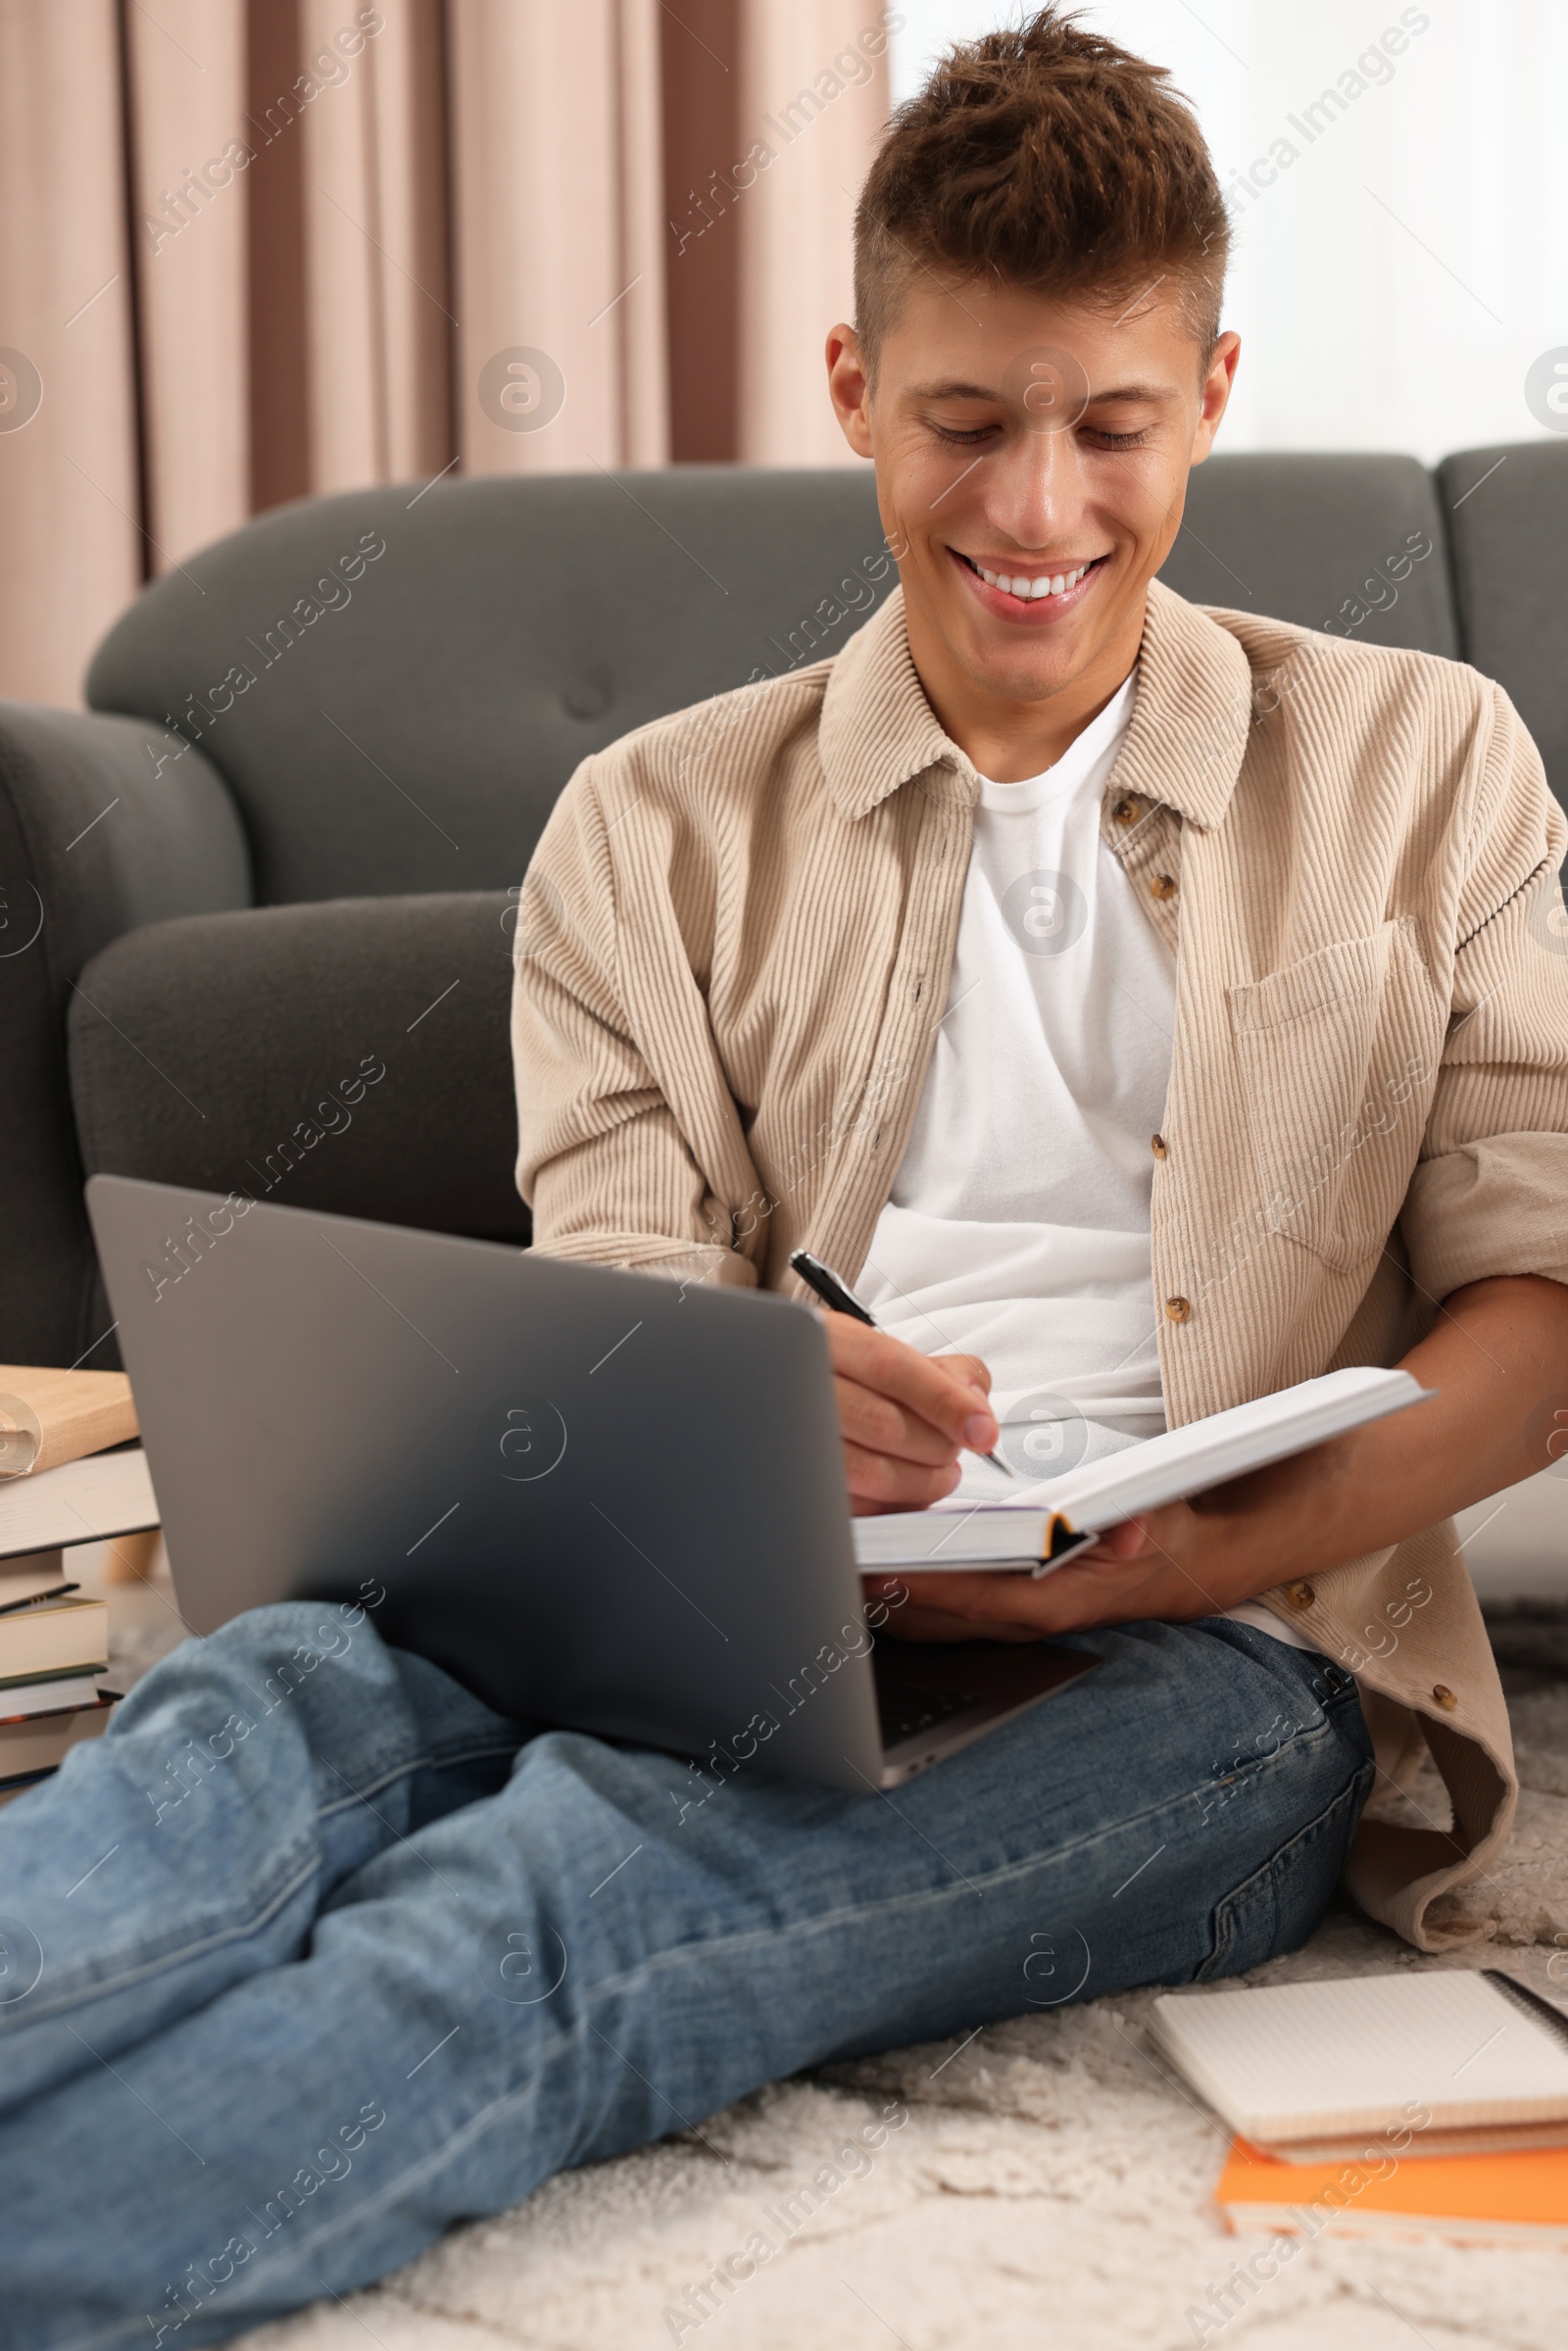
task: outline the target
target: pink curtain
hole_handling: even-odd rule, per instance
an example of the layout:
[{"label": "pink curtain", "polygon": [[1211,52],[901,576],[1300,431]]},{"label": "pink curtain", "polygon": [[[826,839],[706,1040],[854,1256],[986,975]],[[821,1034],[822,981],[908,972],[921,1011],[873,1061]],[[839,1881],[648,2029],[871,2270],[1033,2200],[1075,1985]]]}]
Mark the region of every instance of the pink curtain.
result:
[{"label": "pink curtain", "polygon": [[[373,11],[385,22],[351,61],[333,37],[352,15],[342,0],[302,0],[303,56],[320,86],[302,117],[310,487],[322,491],[438,471],[452,455],[449,352],[451,318],[443,182],[446,166],[444,40],[440,0],[409,0]],[[355,70],[342,83],[326,77],[351,62]]]},{"label": "pink curtain", "polygon": [[849,220],[886,107],[885,38],[877,0],[0,0],[0,695],[72,704],[92,647],[140,584],[281,499],[436,473],[654,466],[690,458],[816,465],[845,457],[823,390],[822,337],[850,309]]},{"label": "pink curtain", "polygon": [[0,6],[0,691],[64,703],[76,700],[83,659],[144,576],[140,475],[118,33],[114,0],[52,0],[48,7]]},{"label": "pink curtain", "polygon": [[456,336],[459,436],[466,468],[479,472],[660,465],[668,459],[660,130],[659,0],[573,0],[570,6],[518,7],[515,0],[451,0],[453,183],[459,324]]},{"label": "pink curtain", "polygon": [[755,179],[735,201],[740,236],[739,382],[739,456],[760,465],[854,463],[825,396],[824,342],[831,325],[853,318],[852,234],[855,206],[887,111],[886,37],[878,11],[838,0],[758,0],[744,12],[741,42],[742,137]]},{"label": "pink curtain", "polygon": [[248,511],[249,446],[246,353],[246,212],[232,154],[223,151],[245,129],[246,55],[243,19],[237,10],[214,9],[203,0],[155,0],[156,16],[133,6],[124,17],[126,114],[129,124],[129,236],[139,331],[139,410],[144,467],[145,521],[151,568],[161,570],[243,520]]}]

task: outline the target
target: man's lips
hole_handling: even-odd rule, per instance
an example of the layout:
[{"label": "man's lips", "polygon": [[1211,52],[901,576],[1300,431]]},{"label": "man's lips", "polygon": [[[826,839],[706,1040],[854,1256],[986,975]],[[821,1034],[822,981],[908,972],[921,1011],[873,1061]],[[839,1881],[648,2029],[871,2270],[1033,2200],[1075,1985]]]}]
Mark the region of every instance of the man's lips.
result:
[{"label": "man's lips", "polygon": [[[1016,626],[1049,626],[1076,608],[1091,591],[1110,558],[1103,556],[1091,560],[1086,566],[1068,565],[1048,573],[1043,566],[1027,573],[1003,571],[995,586],[985,579],[975,561],[951,548],[947,550],[971,590],[988,612]],[[1061,577],[1064,583],[1061,593],[1016,593],[1013,586],[1002,587],[1000,577],[1031,590],[1035,580]],[[1075,569],[1081,574],[1071,586],[1065,584]]]}]

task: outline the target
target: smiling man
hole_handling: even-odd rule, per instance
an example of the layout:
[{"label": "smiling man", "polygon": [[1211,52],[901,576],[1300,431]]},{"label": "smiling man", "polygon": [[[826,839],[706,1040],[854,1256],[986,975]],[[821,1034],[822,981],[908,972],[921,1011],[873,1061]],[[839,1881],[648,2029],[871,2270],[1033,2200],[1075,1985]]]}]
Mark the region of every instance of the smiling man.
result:
[{"label": "smiling man", "polygon": [[[851,448],[871,462],[901,588],[837,658],[638,733],[585,765],[556,811],[537,857],[514,1004],[524,1183],[540,1247],[564,1254],[798,1293],[789,1253],[804,1244],[854,1282],[880,1328],[829,1315],[850,1494],[859,1512],[1007,1491],[987,1449],[1035,1477],[1347,1362],[1402,1362],[1439,1400],[1111,1534],[1052,1578],[926,1577],[895,1619],[904,1636],[1083,1639],[1106,1669],[1014,1734],[1040,1837],[1100,1871],[1060,1916],[1094,1946],[1089,1985],[1247,1966],[1307,1933],[1343,1869],[1363,1904],[1422,1945],[1449,1934],[1447,1895],[1494,1853],[1514,1802],[1506,1712],[1448,1514],[1543,1466],[1568,1373],[1568,967],[1537,944],[1565,826],[1506,696],[1460,665],[1185,604],[1155,579],[1180,528],[1189,470],[1210,454],[1240,356],[1219,322],[1228,222],[1200,133],[1161,73],[1053,10],[955,53],[898,119],[867,179],[857,220],[857,322],[828,336],[829,387]],[[995,1760],[994,1742],[909,1796],[971,1877],[1003,1823],[960,1786]],[[1396,1780],[1429,1747],[1449,1788],[1452,1821],[1360,1824],[1374,1739]],[[1093,1765],[1086,1812],[1061,1800],[1068,1759]],[[1134,1907],[1109,1911],[1123,1878],[1158,1846]],[[1214,1827],[1215,1789],[1252,1791]]]},{"label": "smiling man", "polygon": [[[0,2188],[7,2283],[0,2346],[198,2344],[385,2273],[459,2219],[501,2210],[559,2169],[646,2143],[802,2065],[978,2028],[1030,2007],[1253,1968],[1309,1934],[1343,1874],[1364,1906],[1426,1949],[1461,1932],[1448,1897],[1497,1851],[1514,1799],[1506,1712],[1447,1513],[1540,1467],[1568,1398],[1568,963],[1536,943],[1566,830],[1507,699],[1467,668],[1187,605],[1155,581],[1225,409],[1239,349],[1218,327],[1227,223],[1200,135],[1157,72],[1053,12],[953,56],[892,126],[858,218],[858,321],[828,338],[830,390],[852,448],[871,461],[902,587],[837,658],[644,729],[587,762],[563,795],[532,865],[519,931],[514,1021],[523,1183],[543,1250],[694,1280],[791,1289],[790,1250],[806,1244],[856,1281],[886,1328],[828,1317],[849,1491],[861,1513],[1000,1489],[991,1447],[1037,1473],[1350,1361],[1406,1362],[1438,1400],[1234,1486],[1122,1527],[1050,1578],[935,1577],[889,1614],[904,1637],[1067,1638],[1102,1668],[884,1799],[736,1776],[697,1808],[677,1758],[502,1722],[428,1661],[386,1647],[366,1619],[265,1715],[254,1693],[317,1651],[318,1608],[257,1610],[154,1668],[98,1740],[0,1820]],[[1447,1784],[1452,1818],[1363,1818],[1375,1754],[1396,1779],[1428,1747]],[[774,2248],[757,2236],[662,2316],[683,2343]]]}]

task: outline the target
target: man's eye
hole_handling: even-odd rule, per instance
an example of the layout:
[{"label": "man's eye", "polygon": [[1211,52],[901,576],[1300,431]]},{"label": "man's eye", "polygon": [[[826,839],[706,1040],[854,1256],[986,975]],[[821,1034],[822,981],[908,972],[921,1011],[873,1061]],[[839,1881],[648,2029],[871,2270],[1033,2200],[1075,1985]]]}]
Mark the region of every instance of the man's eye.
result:
[{"label": "man's eye", "polygon": [[952,428],[933,423],[931,428],[938,439],[953,447],[968,447],[991,436],[995,429],[991,424],[969,428]]},{"label": "man's eye", "polygon": [[1103,449],[1114,450],[1132,449],[1146,444],[1151,438],[1151,430],[1147,427],[1135,432],[1113,433],[1091,427],[1084,427],[1084,431],[1092,443]]}]

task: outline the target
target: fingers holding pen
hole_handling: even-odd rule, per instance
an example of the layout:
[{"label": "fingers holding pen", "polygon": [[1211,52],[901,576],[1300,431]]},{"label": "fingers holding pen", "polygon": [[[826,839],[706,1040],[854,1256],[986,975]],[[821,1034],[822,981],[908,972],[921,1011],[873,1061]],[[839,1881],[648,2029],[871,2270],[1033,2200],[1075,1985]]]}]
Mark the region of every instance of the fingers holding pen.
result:
[{"label": "fingers holding pen", "polygon": [[852,1503],[857,1512],[922,1509],[951,1493],[959,1481],[958,1453],[965,1447],[984,1452],[993,1446],[999,1434],[986,1393],[990,1375],[976,1357],[926,1358],[904,1342],[845,1315],[829,1312],[822,1317],[834,1371],[835,1391]]},{"label": "fingers holding pen", "polygon": [[940,1457],[926,1449],[925,1431],[941,1440],[954,1457],[960,1447],[984,1451],[994,1446],[1000,1434],[988,1397],[989,1372],[971,1356],[928,1357],[895,1337],[846,1317],[829,1313],[823,1317],[836,1381],[870,1400],[856,1405],[858,1426],[845,1433],[872,1445],[882,1438],[896,1450],[901,1441],[917,1445],[908,1457],[928,1460]]}]

